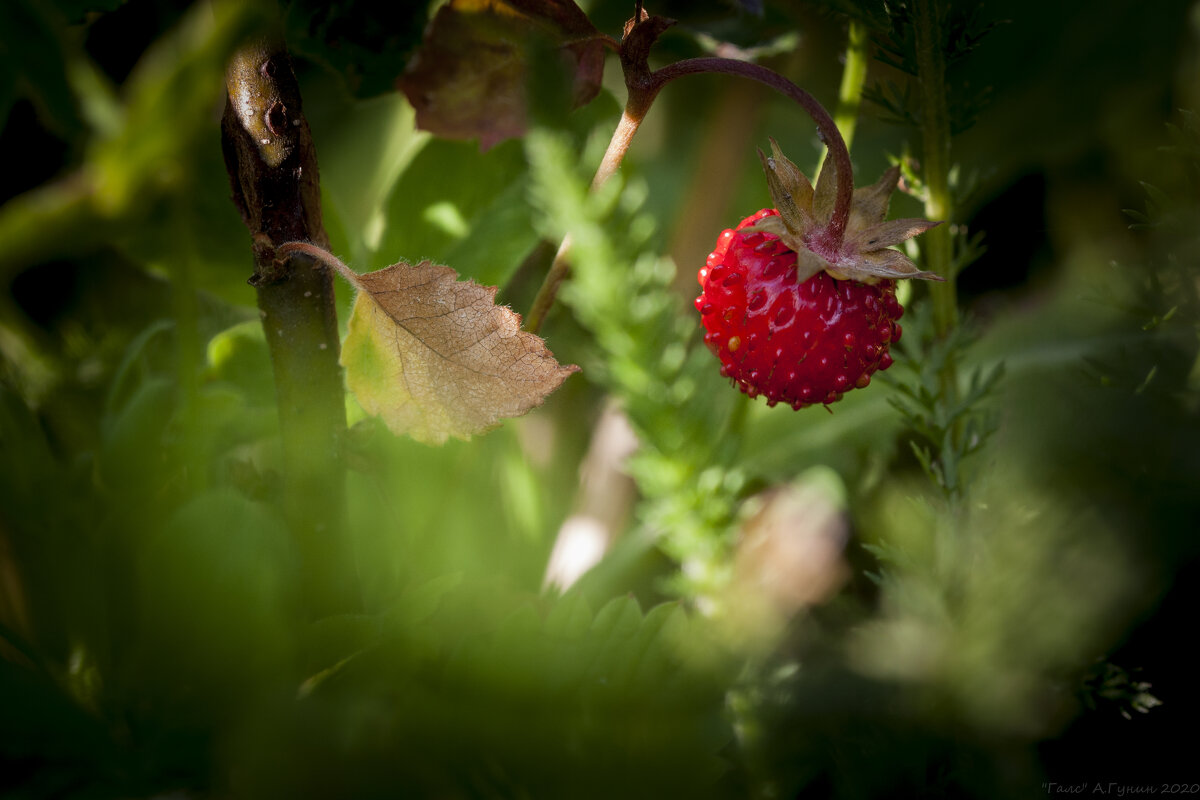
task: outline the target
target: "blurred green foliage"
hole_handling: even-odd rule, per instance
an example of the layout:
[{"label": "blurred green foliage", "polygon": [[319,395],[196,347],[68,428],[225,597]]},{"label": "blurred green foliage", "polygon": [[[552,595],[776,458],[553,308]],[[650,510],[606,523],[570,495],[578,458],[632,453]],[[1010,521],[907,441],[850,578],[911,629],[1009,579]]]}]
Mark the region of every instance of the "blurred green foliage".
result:
[{"label": "blurred green foliage", "polygon": [[[234,209],[218,147],[225,62],[235,46],[273,19],[259,4],[18,0],[0,4],[0,281],[0,795],[15,796],[885,797],[1031,796],[1044,780],[1164,781],[1189,743],[1170,734],[1196,711],[1196,682],[1173,644],[1192,624],[1200,468],[1197,260],[1200,165],[1195,108],[1200,26],[1193,4],[1173,0],[1144,15],[1122,2],[1005,3],[1003,23],[955,62],[964,85],[992,90],[952,153],[976,188],[958,197],[963,237],[983,229],[986,246],[959,289],[969,334],[937,343],[923,287],[913,288],[893,375],[825,410],[769,409],[728,387],[697,334],[684,208],[734,222],[768,202],[754,151],[770,134],[807,164],[818,155],[811,124],[783,101],[764,97],[755,117],[724,123],[726,79],[698,78],[665,89],[615,181],[589,194],[588,181],[620,112],[615,58],[600,99],[569,114],[543,114],[527,137],[485,151],[414,130],[412,109],[390,88],[419,40],[427,3],[400,4],[380,18],[361,3],[282,8],[320,160],[325,218],[334,250],[360,270],[431,257],[486,285],[524,312],[544,268],[537,243],[573,236],[573,273],[542,332],[560,361],[584,366],[544,407],[480,439],[433,448],[394,438],[347,399],[346,516],[360,609],[314,620],[304,611],[302,554],[282,510],[285,481],[270,363],[250,287],[250,243]],[[655,51],[664,59],[700,53],[713,36],[748,48],[798,32],[800,45],[769,62],[823,99],[835,98],[846,13],[867,21],[893,56],[908,41],[880,2],[722,3],[657,8],[682,20]],[[848,532],[845,586],[812,608],[739,602],[768,592],[743,546],[766,489],[813,483],[818,475]],[[621,467],[636,486],[635,506],[609,555],[565,593],[543,585],[557,530],[582,504],[589,475],[579,476],[603,407],[616,401],[640,445]],[[917,148],[912,131],[875,116],[860,119],[853,159],[866,175]],[[956,361],[965,409],[946,405],[936,380],[947,353]],[[613,35],[627,14],[593,2],[596,24]],[[903,71],[875,61],[871,78],[903,86]],[[715,167],[731,166],[736,181],[711,185]],[[899,198],[892,215],[916,215],[916,202]],[[879,94],[902,118],[903,92]],[[977,423],[951,442],[961,411]]]}]

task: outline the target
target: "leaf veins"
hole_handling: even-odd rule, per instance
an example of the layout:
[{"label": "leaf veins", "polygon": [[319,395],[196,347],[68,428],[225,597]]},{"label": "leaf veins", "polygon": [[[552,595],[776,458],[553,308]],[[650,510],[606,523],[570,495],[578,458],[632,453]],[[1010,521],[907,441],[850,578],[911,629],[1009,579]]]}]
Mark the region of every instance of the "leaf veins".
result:
[{"label": "leaf veins", "polygon": [[559,364],[540,337],[520,330],[520,315],[494,302],[496,288],[460,280],[453,269],[424,261],[414,266],[402,262],[361,276],[316,247],[296,244],[282,247],[279,254],[301,250],[331,266],[358,289],[341,357],[350,389],[367,412],[380,417],[394,433],[407,435],[424,443],[441,444],[451,437],[466,439],[496,426],[503,418],[521,416],[539,404],[579,367]]}]

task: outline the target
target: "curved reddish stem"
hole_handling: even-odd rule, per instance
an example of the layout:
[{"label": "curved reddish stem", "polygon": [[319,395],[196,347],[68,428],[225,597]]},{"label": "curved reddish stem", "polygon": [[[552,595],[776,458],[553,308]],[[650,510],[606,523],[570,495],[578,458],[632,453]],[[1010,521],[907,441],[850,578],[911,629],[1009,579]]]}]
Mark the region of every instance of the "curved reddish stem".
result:
[{"label": "curved reddish stem", "polygon": [[[837,193],[830,223],[824,234],[825,243],[835,250],[841,246],[849,216],[853,189],[853,176],[849,154],[844,140],[833,118],[812,95],[772,70],[752,63],[718,57],[702,57],[676,62],[651,72],[647,65],[647,53],[656,38],[671,22],[659,18],[648,18],[645,29],[634,26],[628,27],[621,48],[621,58],[628,95],[624,113],[593,180],[593,189],[602,184],[617,171],[639,126],[660,90],[669,82],[684,75],[704,73],[722,73],[742,76],[763,83],[797,102],[816,123],[821,140],[827,146],[837,174]],[[570,240],[568,235],[563,241],[525,320],[525,330],[536,333],[555,299],[558,288],[567,275]],[[640,2],[636,19],[642,19]],[[639,30],[647,31],[642,37],[638,37]]]},{"label": "curved reddish stem", "polygon": [[853,175],[849,154],[843,138],[831,115],[812,95],[772,70],[754,63],[718,57],[699,57],[670,64],[650,73],[648,85],[641,87],[651,98],[668,82],[684,75],[715,72],[742,76],[766,85],[787,96],[799,104],[816,123],[821,140],[827,147],[837,172],[837,191],[834,210],[827,233],[834,245],[841,245],[849,215],[853,190]]}]

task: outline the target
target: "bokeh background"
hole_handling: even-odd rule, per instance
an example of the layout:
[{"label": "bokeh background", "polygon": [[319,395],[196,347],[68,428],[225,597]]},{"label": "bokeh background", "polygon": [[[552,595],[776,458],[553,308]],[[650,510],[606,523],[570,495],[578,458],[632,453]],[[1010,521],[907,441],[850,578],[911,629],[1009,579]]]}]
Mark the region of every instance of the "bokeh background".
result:
[{"label": "bokeh background", "polygon": [[[1200,494],[1200,370],[1197,361],[1200,122],[1200,6],[1190,0],[949,3],[985,35],[949,66],[963,127],[953,138],[957,229],[984,249],[958,280],[964,332],[950,343],[963,377],[993,375],[974,405],[987,436],[962,464],[961,491],[951,496],[927,477],[916,452],[928,444],[896,405],[932,357],[925,287],[906,289],[905,340],[892,373],[830,408],[771,409],[730,389],[697,337],[695,274],[721,230],[769,203],[756,152],[772,137],[811,175],[822,153],[811,122],[788,101],[732,76],[694,76],[667,87],[648,116],[607,199],[588,201],[584,190],[625,101],[619,66],[610,54],[600,97],[575,112],[554,105],[561,80],[534,74],[530,133],[488,149],[423,133],[396,87],[438,3],[282,3],[279,10],[214,2],[7,0],[0,9],[0,793],[6,796],[1040,797],[1050,786],[1197,786],[1189,731],[1200,703],[1186,648],[1194,625]],[[389,434],[349,397],[344,539],[354,554],[357,608],[315,618],[304,607],[302,558],[280,504],[289,466],[281,460],[271,365],[258,320],[249,237],[231,200],[220,135],[225,62],[238,43],[275,25],[278,12],[319,159],[324,218],[333,251],[360,272],[429,257],[500,291],[499,300],[524,313],[561,234],[582,240],[570,285],[540,331],[560,361],[583,366],[543,407],[482,437],[433,449]],[[647,6],[680,22],[655,47],[654,64],[715,51],[757,58],[836,107],[850,19],[870,26],[873,56],[897,36],[886,24],[905,3],[711,1]],[[870,98],[902,98],[911,78],[873,57],[851,152],[859,184],[873,182],[893,159],[920,165],[919,123]],[[601,31],[618,36],[633,4],[580,3]],[[898,195],[891,216],[920,216],[919,200]],[[352,293],[338,286],[339,318],[345,326]]]}]

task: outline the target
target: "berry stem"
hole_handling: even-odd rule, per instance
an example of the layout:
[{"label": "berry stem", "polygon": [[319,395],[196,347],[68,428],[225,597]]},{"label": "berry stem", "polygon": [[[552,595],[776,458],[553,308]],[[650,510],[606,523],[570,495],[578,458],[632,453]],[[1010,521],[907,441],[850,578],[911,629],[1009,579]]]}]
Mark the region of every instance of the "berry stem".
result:
[{"label": "berry stem", "polygon": [[[593,190],[602,185],[616,173],[626,154],[636,132],[660,90],[669,82],[685,75],[705,73],[724,73],[749,78],[772,88],[797,102],[816,123],[819,136],[834,160],[838,179],[835,206],[825,234],[830,245],[836,248],[842,243],[849,216],[853,190],[853,173],[847,146],[837,125],[826,109],[809,93],[774,71],[753,63],[718,57],[701,57],[676,62],[652,72],[648,68],[646,56],[653,41],[670,23],[659,18],[647,18],[638,25],[631,24],[622,43],[621,60],[628,93],[625,109],[592,181]],[[571,241],[568,235],[562,242],[525,319],[525,330],[535,333],[539,331],[563,281],[569,273],[569,252]],[[640,4],[634,20],[643,20]]]},{"label": "berry stem", "polygon": [[816,123],[820,139],[827,147],[836,167],[838,180],[835,206],[827,233],[831,245],[838,246],[842,243],[849,216],[853,189],[853,176],[849,152],[837,124],[829,113],[811,94],[772,70],[754,63],[719,57],[699,57],[672,63],[650,74],[654,94],[668,82],[684,75],[704,73],[720,73],[741,76],[767,85],[798,103]]},{"label": "berry stem", "polygon": [[591,185],[594,190],[602,185],[616,173],[650,104],[635,103],[634,98],[629,99],[619,123],[611,138]]}]

